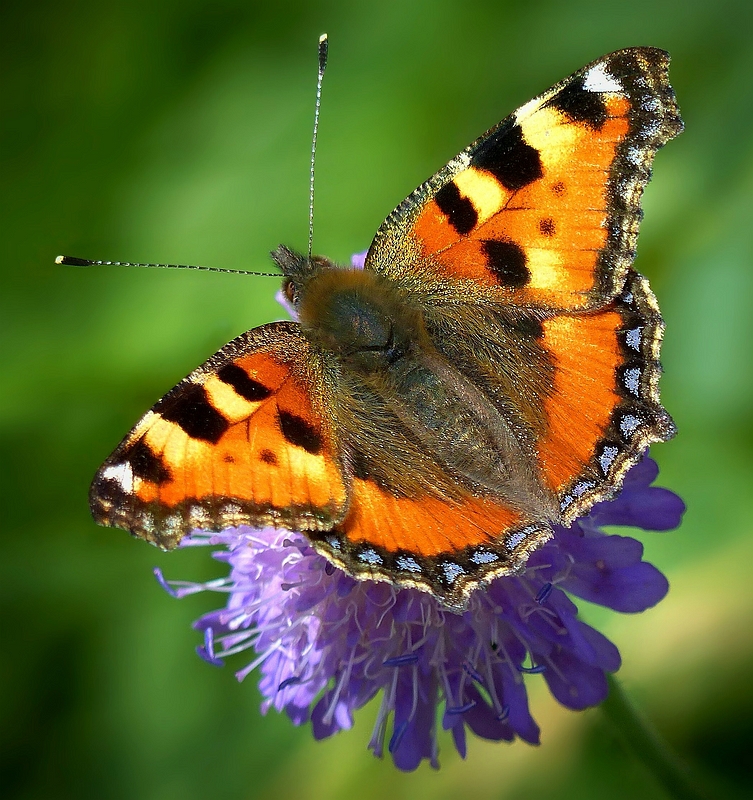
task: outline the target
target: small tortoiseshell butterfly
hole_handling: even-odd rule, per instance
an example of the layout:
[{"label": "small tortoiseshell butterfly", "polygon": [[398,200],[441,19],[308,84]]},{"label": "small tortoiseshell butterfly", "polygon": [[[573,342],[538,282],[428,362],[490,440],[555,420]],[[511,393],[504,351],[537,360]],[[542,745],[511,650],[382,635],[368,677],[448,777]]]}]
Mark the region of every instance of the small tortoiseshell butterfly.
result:
[{"label": "small tortoiseshell butterfly", "polygon": [[463,608],[472,589],[491,578],[520,570],[529,553],[552,535],[552,523],[566,525],[618,491],[625,474],[652,442],[670,439],[676,429],[659,401],[660,349],[664,325],[647,280],[631,269],[641,215],[640,200],[656,150],[683,129],[668,77],[668,54],[653,48],[630,48],[603,57],[551,88],[484,134],[402,202],[379,227],[361,269],[343,268],[322,257],[306,258],[281,245],[271,256],[284,274],[283,288],[300,321],[266,324],[237,337],[176,386],[144,416],[97,473],[91,489],[91,509],[97,523],[123,528],[163,548],[174,548],[191,529],[276,526],[304,533],[317,550],[352,576],[425,589],[450,607]]}]

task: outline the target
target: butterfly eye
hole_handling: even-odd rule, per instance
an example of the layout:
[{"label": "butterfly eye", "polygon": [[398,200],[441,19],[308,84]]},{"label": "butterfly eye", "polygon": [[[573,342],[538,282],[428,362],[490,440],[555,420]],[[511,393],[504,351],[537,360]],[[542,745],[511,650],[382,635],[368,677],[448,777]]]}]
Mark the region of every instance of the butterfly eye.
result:
[{"label": "butterfly eye", "polygon": [[286,298],[294,307],[298,306],[300,297],[297,285],[292,280],[288,280],[283,287],[283,292]]}]

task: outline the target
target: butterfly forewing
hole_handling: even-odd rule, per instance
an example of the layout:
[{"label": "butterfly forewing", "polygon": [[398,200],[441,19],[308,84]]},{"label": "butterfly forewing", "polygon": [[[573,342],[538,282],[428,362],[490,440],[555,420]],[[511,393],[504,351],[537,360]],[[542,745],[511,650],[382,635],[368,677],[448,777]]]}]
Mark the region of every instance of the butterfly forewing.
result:
[{"label": "butterfly forewing", "polygon": [[619,292],[633,259],[640,218],[640,200],[656,150],[683,129],[668,77],[668,54],[655,48],[635,48],[610,54],[590,64],[530,102],[481,137],[402,203],[381,226],[368,253],[366,264],[430,300],[497,302],[546,310],[576,310],[602,306]]},{"label": "butterfly forewing", "polygon": [[322,412],[326,404],[314,354],[295,323],[276,323],[252,330],[231,342],[166,395],[138,424],[98,472],[91,489],[91,508],[97,522],[121,527],[163,547],[174,547],[191,528],[216,530],[241,524],[257,527],[272,525],[301,530],[329,529],[342,518],[348,501],[335,434]]}]

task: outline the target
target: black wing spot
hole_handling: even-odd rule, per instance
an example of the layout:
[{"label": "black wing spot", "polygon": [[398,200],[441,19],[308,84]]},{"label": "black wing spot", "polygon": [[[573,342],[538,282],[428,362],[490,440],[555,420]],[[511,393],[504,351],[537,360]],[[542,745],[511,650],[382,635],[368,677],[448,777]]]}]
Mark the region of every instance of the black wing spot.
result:
[{"label": "black wing spot", "polygon": [[595,130],[600,130],[606,121],[608,116],[606,105],[600,93],[586,90],[584,86],[584,78],[579,78],[566,86],[545,104],[562,112],[573,121],[584,123]]},{"label": "black wing spot", "polygon": [[556,226],[554,220],[551,218],[542,218],[539,222],[539,228],[542,234],[548,237],[550,237],[554,235],[556,231]]},{"label": "black wing spot", "polygon": [[506,286],[514,288],[521,288],[529,282],[531,276],[528,268],[526,255],[522,248],[514,242],[507,240],[484,240],[481,247],[485,253],[488,267],[500,282]]},{"label": "black wing spot", "polygon": [[282,434],[289,443],[295,446],[300,447],[312,454],[316,454],[321,450],[322,444],[322,438],[318,431],[309,423],[304,419],[290,412],[279,410],[278,412]]},{"label": "black wing spot", "polygon": [[479,145],[471,160],[471,165],[490,172],[508,189],[513,191],[523,188],[543,176],[543,170],[538,150],[525,142],[521,125],[508,121]]},{"label": "black wing spot", "polygon": [[562,181],[558,181],[551,185],[551,191],[557,196],[563,195],[566,189],[565,185]]},{"label": "black wing spot", "polygon": [[278,461],[277,457],[274,452],[268,449],[263,449],[260,453],[260,460],[265,463],[272,466],[278,466]]},{"label": "black wing spot", "polygon": [[163,418],[180,426],[184,432],[193,438],[215,443],[220,439],[230,426],[229,421],[211,405],[202,386],[191,386],[186,389],[171,403],[159,410]]},{"label": "black wing spot", "polygon": [[172,480],[172,474],[161,457],[153,452],[143,438],[127,450],[125,454],[134,475],[157,485],[163,484]]},{"label": "black wing spot", "polygon": [[470,199],[462,197],[456,184],[451,181],[438,191],[434,199],[441,212],[447,216],[449,223],[460,234],[466,234],[473,230],[478,221],[478,214]]},{"label": "black wing spot", "polygon": [[249,377],[245,370],[235,364],[230,363],[222,367],[217,373],[219,378],[225,383],[231,386],[239,396],[251,402],[257,402],[265,399],[272,394],[272,390],[261,383]]}]

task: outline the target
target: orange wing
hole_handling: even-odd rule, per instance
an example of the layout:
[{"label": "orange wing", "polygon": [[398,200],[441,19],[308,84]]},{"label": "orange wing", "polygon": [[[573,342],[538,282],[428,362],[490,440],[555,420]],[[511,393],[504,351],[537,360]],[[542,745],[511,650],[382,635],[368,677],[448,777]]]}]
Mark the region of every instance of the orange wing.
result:
[{"label": "orange wing", "polygon": [[543,400],[548,426],[538,443],[539,469],[550,487],[559,495],[563,523],[568,524],[619,489],[624,473],[639,460],[644,450],[653,442],[667,440],[675,434],[674,423],[660,404],[658,383],[662,368],[658,359],[664,328],[657,304],[646,279],[634,272],[630,272],[623,292],[608,306],[599,313],[557,316],[543,322],[542,343],[554,360],[553,391]]},{"label": "orange wing", "polygon": [[349,514],[333,531],[327,534],[309,534],[315,547],[333,561],[358,578],[384,580],[427,590],[439,597],[447,607],[463,608],[470,592],[480,581],[515,572],[527,558],[529,553],[551,536],[551,528],[545,523],[525,524],[519,513],[491,498],[467,496],[464,500],[453,501],[429,496],[416,497],[397,497],[370,479],[354,478]]},{"label": "orange wing", "polygon": [[322,412],[325,401],[315,359],[295,323],[276,323],[249,331],[230,343],[178,385],[141,419],[95,476],[90,495],[93,517],[101,524],[121,527],[164,548],[174,547],[191,528],[217,530],[242,524],[258,527],[273,525],[303,531],[329,529],[346,513],[347,497],[336,437]]},{"label": "orange wing", "polygon": [[385,274],[428,301],[496,302],[538,309],[576,310],[602,307],[620,291],[633,258],[641,213],[640,200],[656,150],[683,129],[668,77],[668,54],[654,48],[633,48],[602,57],[533,100],[477,140],[416,191],[389,216],[376,235],[366,259],[366,267]]}]

